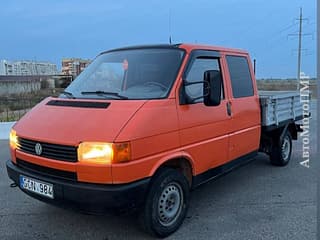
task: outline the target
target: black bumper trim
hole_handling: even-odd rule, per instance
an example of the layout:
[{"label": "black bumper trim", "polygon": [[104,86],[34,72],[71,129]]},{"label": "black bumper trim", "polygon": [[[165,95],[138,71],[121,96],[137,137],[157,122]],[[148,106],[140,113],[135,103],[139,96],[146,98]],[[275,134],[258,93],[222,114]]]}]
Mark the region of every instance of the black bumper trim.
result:
[{"label": "black bumper trim", "polygon": [[[32,173],[18,167],[10,159],[6,163],[8,176],[17,184],[22,191],[36,199],[64,208],[71,208],[92,213],[102,213],[107,211],[131,208],[137,208],[143,204],[150,180],[150,178],[146,178],[138,181],[126,184],[96,184],[75,182],[46,177]],[[19,176],[22,175],[53,184],[54,196],[53,200],[20,188],[19,181]]]}]

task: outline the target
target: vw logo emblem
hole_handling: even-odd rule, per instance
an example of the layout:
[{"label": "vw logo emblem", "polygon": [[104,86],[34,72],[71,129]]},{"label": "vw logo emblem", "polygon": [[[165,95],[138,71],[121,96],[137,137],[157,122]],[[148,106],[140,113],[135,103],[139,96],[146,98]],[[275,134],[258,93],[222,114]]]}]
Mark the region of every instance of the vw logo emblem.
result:
[{"label": "vw logo emblem", "polygon": [[35,152],[37,155],[41,155],[42,153],[42,147],[40,143],[36,143],[35,148]]}]

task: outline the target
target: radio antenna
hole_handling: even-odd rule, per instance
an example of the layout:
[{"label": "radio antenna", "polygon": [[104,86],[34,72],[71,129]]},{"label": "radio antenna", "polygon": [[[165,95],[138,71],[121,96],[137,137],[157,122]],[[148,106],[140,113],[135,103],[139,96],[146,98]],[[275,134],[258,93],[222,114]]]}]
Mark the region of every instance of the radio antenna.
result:
[{"label": "radio antenna", "polygon": [[168,25],[169,29],[169,44],[172,44],[171,27],[171,9],[169,9],[169,27]]}]

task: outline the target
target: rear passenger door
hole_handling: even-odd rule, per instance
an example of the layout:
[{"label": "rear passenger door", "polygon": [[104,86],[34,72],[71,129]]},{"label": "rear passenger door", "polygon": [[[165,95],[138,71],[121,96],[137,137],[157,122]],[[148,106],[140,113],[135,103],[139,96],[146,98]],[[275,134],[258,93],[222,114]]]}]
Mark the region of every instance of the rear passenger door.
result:
[{"label": "rear passenger door", "polygon": [[251,66],[248,61],[248,57],[245,55],[226,55],[226,61],[228,78],[231,85],[230,100],[227,104],[232,117],[231,124],[231,129],[229,143],[229,159],[233,160],[255,151],[259,149],[260,135],[260,109],[259,100],[252,70]]},{"label": "rear passenger door", "polygon": [[[186,94],[196,100],[194,102],[185,104],[179,104],[179,101],[177,106],[180,125],[180,141],[183,150],[189,154],[196,163],[194,164],[196,175],[209,169],[220,165],[224,163],[228,160],[228,135],[232,118],[228,115],[226,106],[227,100],[225,89],[225,77],[221,67],[220,56],[219,52],[198,50],[192,52],[188,63],[183,75],[183,80],[189,83],[199,83],[190,85],[184,87]],[[203,91],[203,80],[204,72],[208,70],[214,70],[219,71],[222,76],[223,82],[221,98],[221,103],[217,106],[205,106],[202,99]]]}]

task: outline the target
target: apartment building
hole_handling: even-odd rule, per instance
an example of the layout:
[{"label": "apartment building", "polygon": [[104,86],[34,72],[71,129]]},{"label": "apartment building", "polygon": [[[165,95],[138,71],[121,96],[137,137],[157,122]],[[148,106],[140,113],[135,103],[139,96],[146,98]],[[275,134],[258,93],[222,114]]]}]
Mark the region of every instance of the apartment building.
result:
[{"label": "apartment building", "polygon": [[62,59],[62,74],[67,75],[77,76],[78,75],[89,65],[91,61],[87,59],[75,58],[64,58],[66,59]]},{"label": "apartment building", "polygon": [[53,75],[58,74],[57,65],[49,62],[42,62],[23,60],[16,61],[0,60],[0,75],[49,75]]}]

